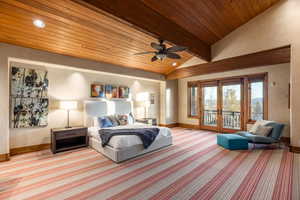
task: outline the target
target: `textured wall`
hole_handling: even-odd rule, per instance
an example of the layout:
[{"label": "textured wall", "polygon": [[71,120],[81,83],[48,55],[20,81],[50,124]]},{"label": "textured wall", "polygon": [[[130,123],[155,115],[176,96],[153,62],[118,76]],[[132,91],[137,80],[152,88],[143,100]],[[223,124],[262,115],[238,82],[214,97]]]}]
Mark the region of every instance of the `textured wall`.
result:
[{"label": "textured wall", "polygon": [[291,44],[292,48],[291,67],[291,75],[290,79],[291,85],[291,141],[292,145],[300,147],[300,125],[299,121],[300,117],[300,53],[300,36],[299,38],[300,30],[300,0],[284,0],[272,7],[243,26],[234,31],[225,38],[214,45],[213,48],[212,53],[214,60],[217,60],[225,58],[249,53],[257,51],[269,49]]},{"label": "textured wall", "polygon": [[290,73],[291,91],[291,111],[290,115],[291,123],[291,139],[292,145],[300,147],[300,123],[298,122],[300,118],[300,49],[300,36],[299,38],[300,30],[300,0],[283,0],[278,3],[258,16],[251,20],[246,24],[240,27],[212,46],[212,56],[214,61],[222,59],[251,53],[255,52],[279,47],[291,44],[292,50]]},{"label": "textured wall", "polygon": [[[144,92],[155,93],[156,97],[156,103],[151,114],[159,119],[160,97],[160,84],[164,78],[158,74],[139,70],[129,69],[122,67],[86,60],[45,52],[37,50],[0,43],[0,108],[1,112],[0,117],[0,154],[8,153],[10,148],[45,143],[49,143],[49,138],[50,128],[55,127],[63,127],[66,123],[66,114],[63,110],[58,110],[56,104],[58,99],[71,99],[80,100],[87,99],[90,94],[89,84],[93,82],[99,82],[110,83],[120,85],[127,85],[131,87],[133,91],[133,99],[138,92]],[[46,68],[49,72],[50,85],[49,88],[49,95],[51,99],[50,105],[49,124],[48,128],[38,128],[14,130],[9,128],[9,74],[8,59],[15,60],[21,59],[34,61],[38,65],[26,64],[21,66],[41,68]],[[72,112],[71,120],[73,125],[82,125],[82,110]],[[136,109],[137,114],[142,115],[144,110]],[[50,63],[52,64],[41,64],[38,62]],[[82,70],[82,68],[87,69],[89,70]]]}]

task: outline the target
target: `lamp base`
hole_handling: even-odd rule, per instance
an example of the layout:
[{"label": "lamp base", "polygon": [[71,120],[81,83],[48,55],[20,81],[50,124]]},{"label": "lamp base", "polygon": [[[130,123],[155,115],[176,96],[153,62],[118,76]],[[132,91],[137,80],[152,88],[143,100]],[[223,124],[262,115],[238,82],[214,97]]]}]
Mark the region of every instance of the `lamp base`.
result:
[{"label": "lamp base", "polygon": [[67,126],[65,127],[66,129],[73,128],[71,126]]}]

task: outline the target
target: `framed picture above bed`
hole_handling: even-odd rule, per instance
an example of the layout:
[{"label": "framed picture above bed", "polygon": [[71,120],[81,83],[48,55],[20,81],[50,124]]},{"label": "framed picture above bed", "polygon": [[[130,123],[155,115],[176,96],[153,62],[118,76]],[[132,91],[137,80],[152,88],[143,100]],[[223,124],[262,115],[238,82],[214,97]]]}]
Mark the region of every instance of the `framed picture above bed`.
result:
[{"label": "framed picture above bed", "polygon": [[119,89],[119,98],[129,98],[130,94],[130,88],[125,86],[120,86]]},{"label": "framed picture above bed", "polygon": [[119,98],[119,91],[117,86],[112,86],[112,98]]},{"label": "framed picture above bed", "polygon": [[112,85],[105,85],[105,95],[107,99],[113,98],[112,97]]},{"label": "framed picture above bed", "polygon": [[130,98],[130,88],[126,86],[117,86],[109,84],[102,84],[95,83],[91,84],[91,97],[95,98],[118,99],[126,99]]},{"label": "framed picture above bed", "polygon": [[91,87],[91,97],[95,97],[104,98],[106,97],[105,92],[105,86],[102,84],[92,84]]}]

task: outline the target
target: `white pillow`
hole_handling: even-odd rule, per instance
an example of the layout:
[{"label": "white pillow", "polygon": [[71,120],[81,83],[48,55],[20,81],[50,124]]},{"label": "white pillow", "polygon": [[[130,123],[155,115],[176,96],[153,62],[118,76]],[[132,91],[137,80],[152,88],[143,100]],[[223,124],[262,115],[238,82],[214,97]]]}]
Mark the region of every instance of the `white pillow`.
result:
[{"label": "white pillow", "polygon": [[253,124],[249,131],[250,132],[254,134],[257,130],[258,126],[261,125],[263,126],[269,123],[274,122],[272,121],[263,120],[259,120],[254,123],[256,124]]},{"label": "white pillow", "polygon": [[253,133],[253,134],[261,136],[265,136],[265,137],[269,135],[269,134],[272,130],[273,128],[269,126],[265,126],[259,125],[256,130],[257,131]]}]

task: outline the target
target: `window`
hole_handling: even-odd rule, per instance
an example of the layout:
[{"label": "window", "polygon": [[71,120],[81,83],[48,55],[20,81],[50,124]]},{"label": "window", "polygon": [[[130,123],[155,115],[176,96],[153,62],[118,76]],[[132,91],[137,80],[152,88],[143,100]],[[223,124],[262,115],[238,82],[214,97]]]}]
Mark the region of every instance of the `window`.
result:
[{"label": "window", "polygon": [[230,123],[241,129],[245,128],[247,123],[253,123],[258,120],[268,120],[268,74],[266,73],[259,74],[248,75],[224,78],[189,82],[188,85],[188,117],[199,119],[203,126],[219,126]]},{"label": "window", "polygon": [[188,94],[189,98],[189,117],[198,117],[198,86],[194,85],[193,85],[189,87],[189,96]]},{"label": "window", "polygon": [[248,80],[248,86],[249,90],[248,97],[248,122],[256,122],[254,121],[260,120],[267,119],[267,78],[266,74],[255,77],[250,77]]},{"label": "window", "polygon": [[250,119],[254,121],[258,120],[262,120],[264,118],[263,114],[264,104],[263,85],[264,85],[263,81],[259,82],[256,82],[250,83],[251,96],[250,101]]}]

